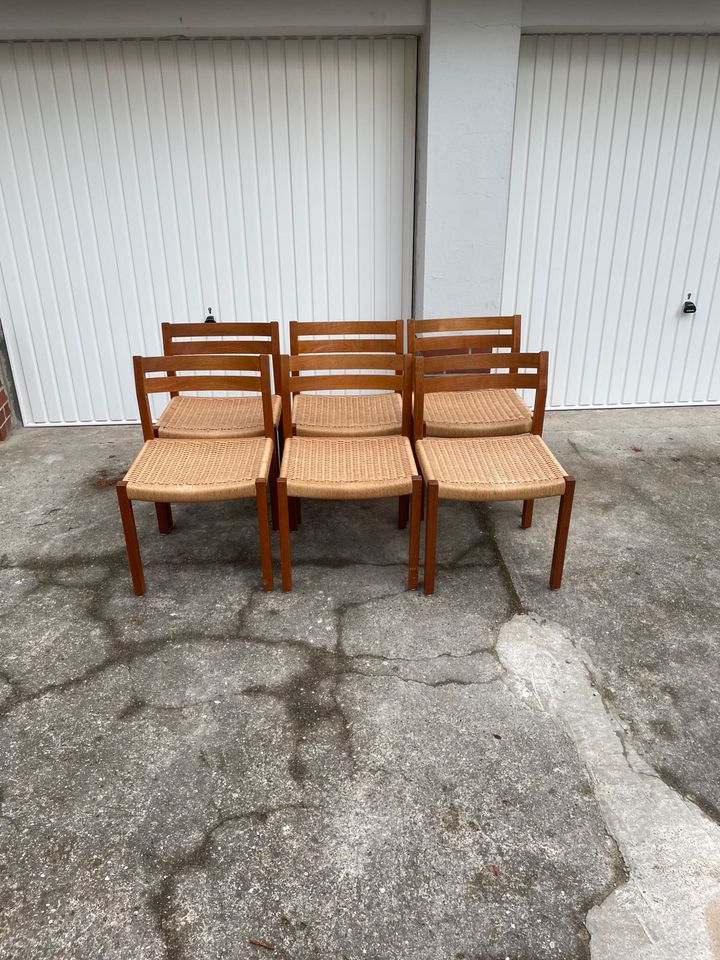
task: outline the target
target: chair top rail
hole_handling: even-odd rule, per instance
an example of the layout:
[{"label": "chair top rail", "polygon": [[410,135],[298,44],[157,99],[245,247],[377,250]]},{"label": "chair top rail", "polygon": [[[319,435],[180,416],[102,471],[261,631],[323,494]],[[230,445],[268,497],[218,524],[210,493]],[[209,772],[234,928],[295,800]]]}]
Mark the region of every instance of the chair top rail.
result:
[{"label": "chair top rail", "polygon": [[[222,391],[263,393],[263,377],[257,376],[213,374],[214,375],[188,374],[183,376],[170,376],[144,377],[143,388],[146,393],[170,393],[182,391]],[[269,390],[269,385],[265,388]]]},{"label": "chair top rail", "polygon": [[183,323],[164,322],[161,326],[163,330],[168,332],[172,339],[180,337],[236,337],[240,338],[251,337],[271,337],[274,329],[278,329],[277,321],[261,322],[245,321],[247,322]]},{"label": "chair top rail", "polygon": [[414,329],[415,333],[424,335],[439,334],[450,331],[492,330],[513,330],[520,319],[520,315],[506,315],[504,316],[413,319],[408,324]]},{"label": "chair top rail", "polygon": [[372,335],[385,334],[390,338],[395,336],[398,324],[403,321],[389,320],[391,321],[378,320],[342,321],[291,321],[290,326],[296,331],[299,336],[303,336],[355,334],[365,334]]},{"label": "chair top rail", "polygon": [[132,359],[139,364],[144,373],[173,371],[182,370],[254,371],[259,373],[263,368],[263,361],[267,362],[267,358],[257,354],[233,354],[225,355],[211,354],[184,354],[180,356],[159,356],[147,357],[141,356]]}]

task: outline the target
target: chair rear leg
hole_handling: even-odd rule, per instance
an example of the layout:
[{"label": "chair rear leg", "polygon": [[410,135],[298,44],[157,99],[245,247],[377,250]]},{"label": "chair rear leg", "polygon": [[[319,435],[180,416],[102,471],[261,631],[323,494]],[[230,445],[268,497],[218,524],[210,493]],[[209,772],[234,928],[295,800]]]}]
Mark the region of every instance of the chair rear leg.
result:
[{"label": "chair rear leg", "polygon": [[550,589],[557,589],[561,586],[568,535],[575,487],[575,478],[571,476],[565,476],[565,493],[561,496],[556,531],[550,578]]},{"label": "chair rear leg", "polygon": [[436,553],[437,533],[438,501],[439,487],[437,481],[429,481],[427,487],[426,522],[425,549],[424,574],[424,593],[429,594],[434,593],[435,585]]},{"label": "chair rear leg", "polygon": [[412,498],[410,508],[409,566],[408,571],[408,589],[415,589],[418,584],[419,576],[418,572],[422,497],[423,490],[422,477],[414,476],[412,482]]},{"label": "chair rear leg", "polygon": [[277,483],[280,539],[281,573],[281,582],[283,591],[289,591],[292,587],[291,553],[290,542],[290,520],[286,478],[279,478]]},{"label": "chair rear leg", "polygon": [[264,591],[271,591],[273,587],[273,580],[272,557],[269,525],[268,520],[267,489],[268,484],[266,479],[260,478],[255,482],[259,537],[263,585]]},{"label": "chair rear leg", "polygon": [[279,474],[278,453],[276,446],[273,451],[273,456],[271,461],[269,479],[272,526],[272,530],[278,530],[279,526],[277,496],[277,478]]},{"label": "chair rear leg", "polygon": [[398,506],[398,528],[403,529],[407,526],[409,517],[410,499],[410,495],[403,495],[398,498],[399,501]]},{"label": "chair rear leg", "polygon": [[163,534],[167,534],[170,533],[173,527],[173,521],[171,507],[169,503],[156,502],[155,507],[157,518],[159,531]]},{"label": "chair rear leg", "polygon": [[530,499],[523,502],[523,506],[521,522],[521,527],[525,529],[529,528],[532,523],[534,500]]},{"label": "chair rear leg", "polygon": [[301,522],[301,518],[300,499],[296,497],[289,497],[289,507],[290,529],[295,531]]},{"label": "chair rear leg", "polygon": [[119,481],[116,487],[119,506],[134,593],[139,596],[144,595],[145,591],[145,583],[132,504],[127,495],[125,481]]}]

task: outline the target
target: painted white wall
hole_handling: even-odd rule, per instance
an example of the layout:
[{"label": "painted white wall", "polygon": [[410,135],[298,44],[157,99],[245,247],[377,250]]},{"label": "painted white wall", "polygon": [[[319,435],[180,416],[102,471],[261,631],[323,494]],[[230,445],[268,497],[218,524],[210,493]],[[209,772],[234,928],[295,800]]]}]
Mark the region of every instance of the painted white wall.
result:
[{"label": "painted white wall", "polygon": [[604,0],[600,3],[588,0],[523,0],[522,32],[574,33],[613,32],[643,33],[686,32],[714,32],[720,30],[720,2],[716,0]]},{"label": "painted white wall", "polygon": [[415,316],[455,316],[497,313],[500,303],[520,30],[521,0],[429,0],[429,22],[420,61],[418,119],[418,163],[415,292]]},{"label": "painted white wall", "polygon": [[426,14],[425,0],[276,0],[114,0],[0,0],[0,39],[71,39],[94,38],[269,36],[364,35],[419,32],[425,24]]}]

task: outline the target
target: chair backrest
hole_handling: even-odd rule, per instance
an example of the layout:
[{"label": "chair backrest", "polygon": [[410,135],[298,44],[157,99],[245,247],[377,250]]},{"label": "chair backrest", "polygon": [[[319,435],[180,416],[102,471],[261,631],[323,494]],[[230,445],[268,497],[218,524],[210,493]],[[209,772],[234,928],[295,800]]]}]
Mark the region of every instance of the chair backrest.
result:
[{"label": "chair backrest", "polygon": [[421,354],[425,356],[482,353],[487,353],[499,349],[507,349],[516,353],[520,351],[520,337],[521,315],[511,316],[419,319],[408,319],[408,351],[413,354]]},{"label": "chair backrest", "polygon": [[293,356],[316,353],[329,354],[350,353],[403,354],[403,320],[395,321],[341,321],[319,322],[290,321],[290,352]]},{"label": "chair backrest", "polygon": [[[274,424],[272,408],[272,390],[269,358],[265,355],[204,355],[193,355],[152,357],[134,356],[133,363],[136,392],[141,423],[145,440],[153,439],[154,433],[149,397],[153,393],[169,393],[174,397],[181,391],[211,391],[215,390],[253,392],[261,394],[265,437],[273,438],[274,434]],[[181,371],[191,371],[180,375]]]},{"label": "chair backrest", "polygon": [[302,392],[347,390],[356,391],[392,391],[402,394],[402,433],[410,439],[411,433],[412,360],[411,355],[381,354],[309,354],[298,356],[281,355],[281,386],[283,435],[287,439],[292,436],[292,397]]},{"label": "chair backrest", "polygon": [[451,356],[414,356],[414,440],[422,439],[424,424],[424,399],[426,392],[471,391],[487,389],[533,389],[535,393],[533,410],[532,433],[542,435],[547,394],[548,374],[548,351],[537,353],[500,353]]},{"label": "chair backrest", "polygon": [[162,323],[163,352],[166,356],[211,354],[266,355],[272,357],[274,390],[279,392],[280,376],[279,358],[280,354],[279,326],[277,321],[265,322],[191,323]]}]

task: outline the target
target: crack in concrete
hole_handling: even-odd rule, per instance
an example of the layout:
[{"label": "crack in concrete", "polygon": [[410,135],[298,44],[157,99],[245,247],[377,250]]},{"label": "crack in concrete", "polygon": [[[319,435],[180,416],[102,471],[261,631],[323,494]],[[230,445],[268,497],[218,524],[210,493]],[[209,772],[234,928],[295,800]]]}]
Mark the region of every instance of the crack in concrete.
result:
[{"label": "crack in concrete", "polygon": [[592,684],[592,662],[559,627],[532,616],[517,616],[502,628],[496,649],[518,691],[532,710],[534,699],[565,728],[585,766],[608,831],[624,858],[628,879],[589,910],[586,920],[593,960],[717,960],[717,945],[712,919],[720,908],[720,828],[697,807],[665,783],[626,740],[625,731]]},{"label": "crack in concrete", "polygon": [[229,824],[245,821],[257,826],[265,824],[271,816],[288,811],[306,811],[313,809],[302,802],[252,810],[225,816],[220,815],[203,831],[199,840],[184,853],[159,865],[162,873],[158,888],[149,899],[149,907],[155,919],[163,945],[166,960],[187,960],[191,956],[185,949],[182,923],[178,921],[176,899],[177,889],[183,875],[207,867],[210,859],[212,846],[218,833]]}]

